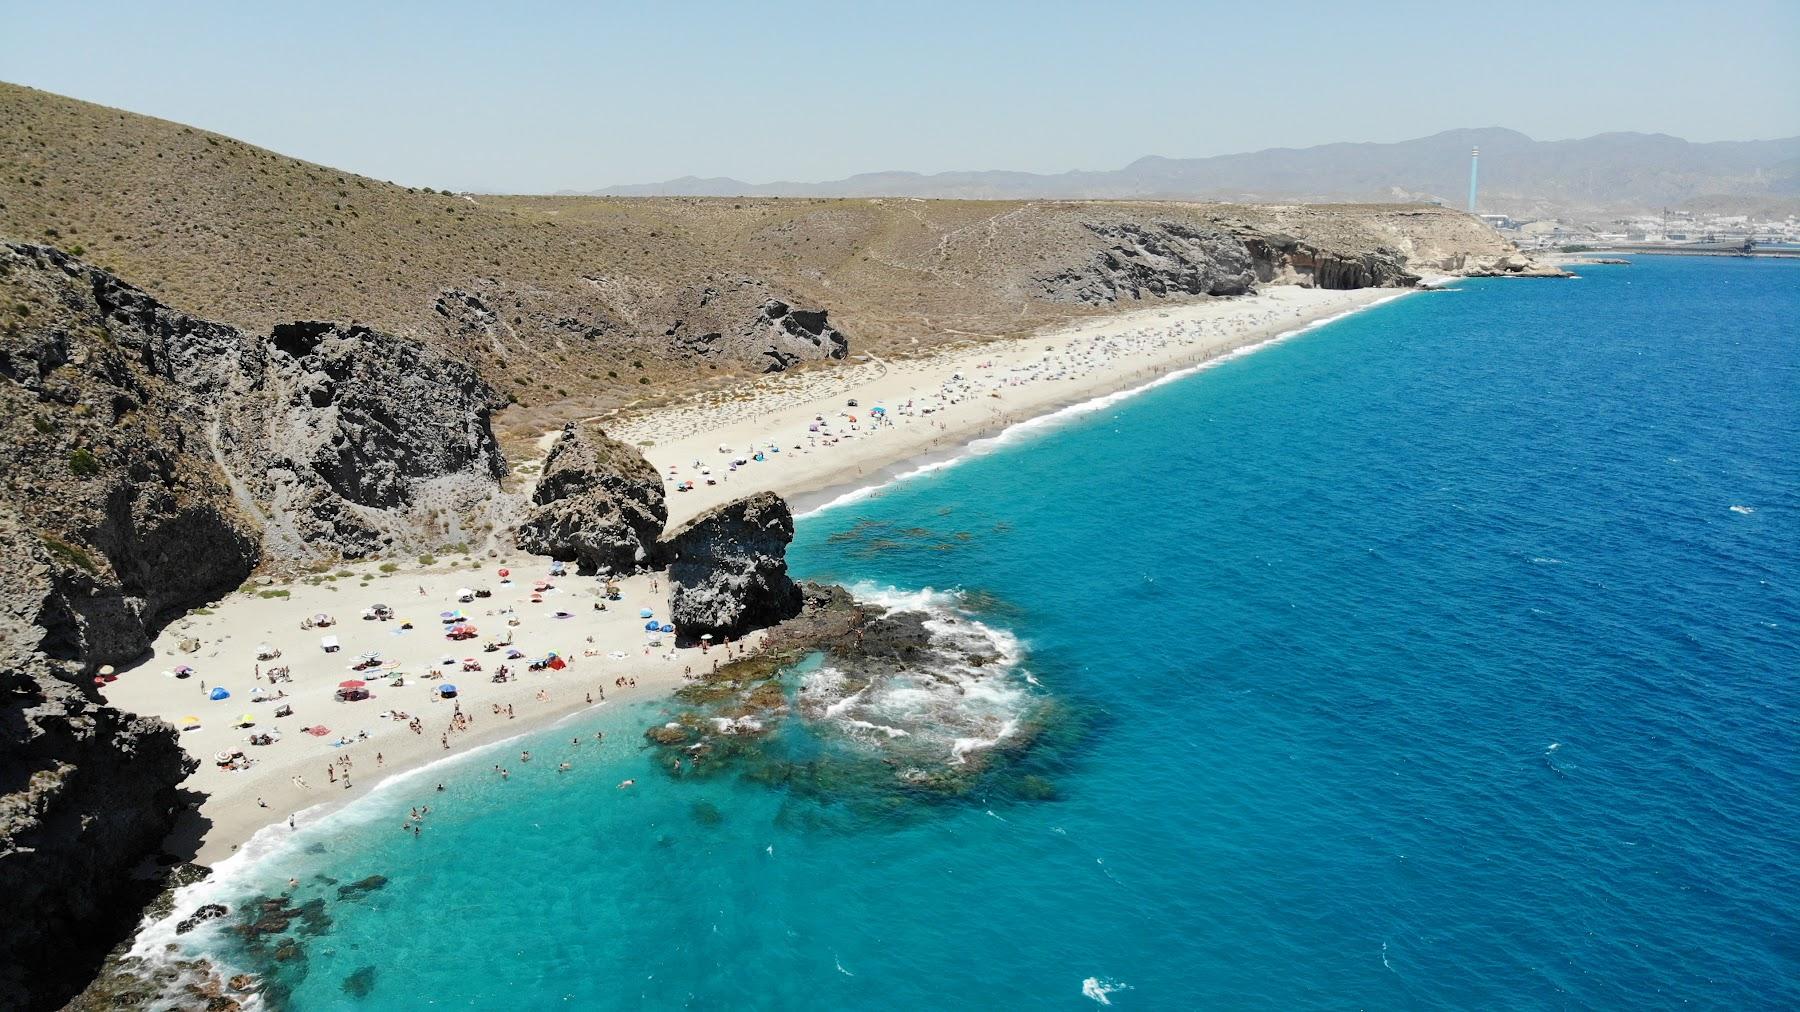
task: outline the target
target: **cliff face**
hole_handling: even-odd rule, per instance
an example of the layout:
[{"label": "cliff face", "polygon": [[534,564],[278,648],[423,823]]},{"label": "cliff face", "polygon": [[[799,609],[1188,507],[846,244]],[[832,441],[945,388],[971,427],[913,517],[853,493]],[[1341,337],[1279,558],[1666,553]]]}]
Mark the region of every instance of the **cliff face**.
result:
[{"label": "cliff face", "polygon": [[635,448],[570,422],[553,444],[532,497],[532,506],[519,526],[516,541],[522,550],[576,563],[581,573],[626,573],[643,566],[651,556],[668,516],[662,478]]},{"label": "cliff face", "polygon": [[170,726],[100,705],[79,684],[77,666],[54,661],[30,648],[37,638],[31,601],[50,595],[50,565],[10,515],[0,516],[0,925],[0,1008],[51,1008],[85,984],[109,947],[133,927],[143,903],[156,892],[157,882],[136,877],[132,870],[160,847],[182,805],[177,786],[193,768]]},{"label": "cliff face", "polygon": [[266,338],[180,314],[120,279],[47,246],[0,244],[0,292],[9,312],[0,336],[1,493],[51,560],[51,591],[39,620],[51,655],[103,663],[135,657],[154,630],[184,610],[238,586],[262,558],[300,559],[426,544],[429,513],[457,517],[492,493],[505,466],[489,424],[495,396],[473,371],[418,344],[356,326],[310,323],[282,325]]}]

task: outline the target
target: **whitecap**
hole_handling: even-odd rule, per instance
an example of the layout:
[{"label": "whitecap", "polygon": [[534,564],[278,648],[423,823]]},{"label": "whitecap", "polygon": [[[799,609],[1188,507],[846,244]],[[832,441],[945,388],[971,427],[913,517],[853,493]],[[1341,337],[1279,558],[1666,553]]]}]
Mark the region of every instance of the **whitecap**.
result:
[{"label": "whitecap", "polygon": [[1083,980],[1081,992],[1085,997],[1089,998],[1102,1005],[1111,1005],[1110,995],[1119,991],[1129,989],[1129,985],[1116,981],[1094,977],[1088,977]]}]

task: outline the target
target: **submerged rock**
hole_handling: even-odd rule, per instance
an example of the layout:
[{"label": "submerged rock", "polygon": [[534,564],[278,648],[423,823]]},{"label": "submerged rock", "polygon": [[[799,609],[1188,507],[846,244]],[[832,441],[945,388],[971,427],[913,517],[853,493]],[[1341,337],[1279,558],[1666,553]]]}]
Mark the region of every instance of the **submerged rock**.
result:
[{"label": "submerged rock", "polygon": [[673,533],[660,545],[660,553],[669,563],[670,609],[679,644],[696,644],[703,635],[734,638],[790,618],[801,611],[801,591],[788,574],[784,553],[794,534],[793,517],[785,501],[773,493],[763,492],[714,508]]},{"label": "submerged rock", "polygon": [[649,560],[668,517],[663,483],[657,472],[634,447],[606,436],[603,432],[568,423],[552,447],[532,498],[533,505],[517,530],[517,543],[522,550],[576,563],[580,573],[624,573],[637,569]]}]

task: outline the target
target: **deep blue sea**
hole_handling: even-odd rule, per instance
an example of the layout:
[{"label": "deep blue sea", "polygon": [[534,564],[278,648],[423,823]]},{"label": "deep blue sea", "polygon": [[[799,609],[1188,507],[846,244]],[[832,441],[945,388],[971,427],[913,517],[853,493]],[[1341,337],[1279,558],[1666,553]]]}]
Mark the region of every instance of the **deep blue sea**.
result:
[{"label": "deep blue sea", "polygon": [[[1589,266],[1580,281],[1469,281],[1372,309],[803,519],[791,560],[800,575],[854,584],[873,599],[922,601],[1018,651],[990,676],[981,706],[1017,708],[1044,733],[957,799],[917,799],[804,773],[806,762],[695,781],[672,778],[641,745],[641,731],[675,709],[661,704],[588,716],[526,742],[541,758],[500,783],[481,754],[387,789],[265,861],[247,881],[327,898],[332,924],[276,970],[293,1008],[1005,1009],[1800,1008],[1800,262],[1646,256],[1630,267]],[[886,739],[840,723],[790,721],[779,733],[786,756],[880,754]],[[335,885],[378,872],[392,881],[364,898],[338,900]],[[395,831],[411,804],[434,806],[422,838]],[[567,738],[607,729],[606,759]]]}]

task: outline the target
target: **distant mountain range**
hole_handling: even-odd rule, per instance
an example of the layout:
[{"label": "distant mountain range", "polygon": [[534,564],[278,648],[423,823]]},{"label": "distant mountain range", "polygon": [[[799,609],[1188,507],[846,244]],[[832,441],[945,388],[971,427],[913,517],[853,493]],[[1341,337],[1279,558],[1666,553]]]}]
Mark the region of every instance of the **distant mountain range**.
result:
[{"label": "distant mountain range", "polygon": [[1694,143],[1663,134],[1609,133],[1577,140],[1539,141],[1507,128],[1453,130],[1398,143],[1341,143],[1202,158],[1143,157],[1119,170],[1040,174],[1006,171],[963,171],[926,174],[898,171],[861,174],[835,181],[750,184],[736,179],[685,177],[658,183],[612,186],[587,193],[618,196],[922,197],[977,199],[1190,199],[1247,202],[1436,200],[1460,208],[1466,201],[1470,149],[1481,148],[1479,210],[1526,215],[1644,211],[1695,204],[1800,208],[1800,137],[1761,141]]}]

